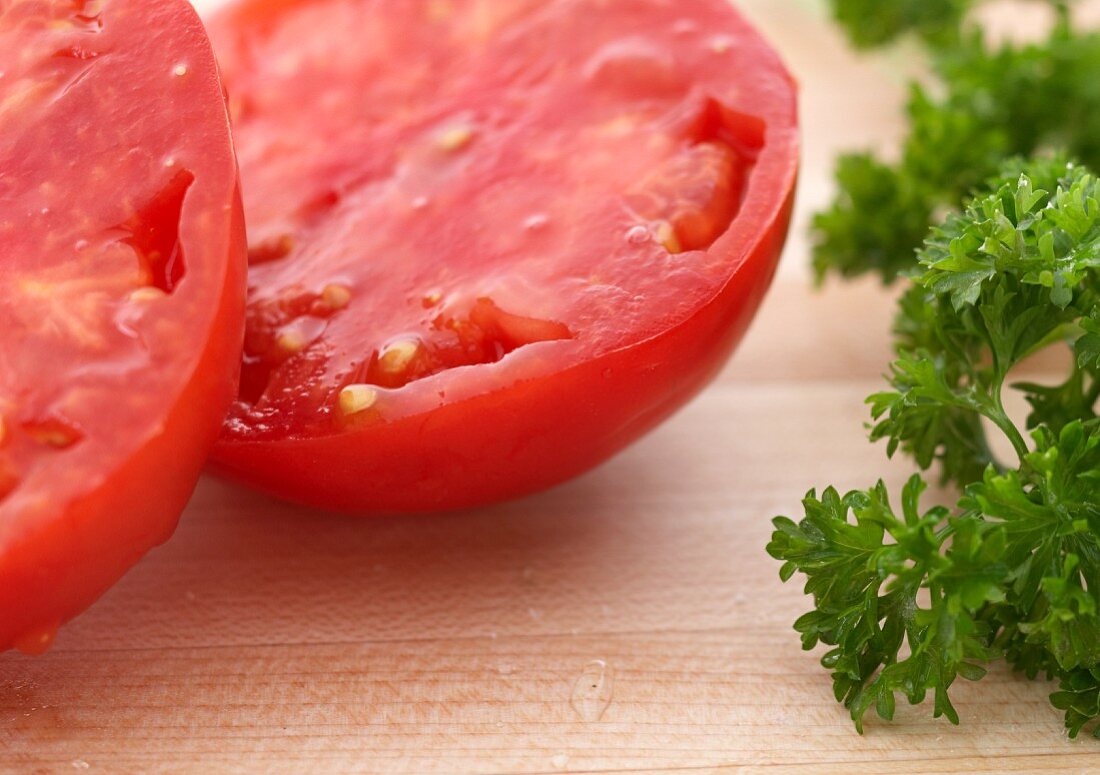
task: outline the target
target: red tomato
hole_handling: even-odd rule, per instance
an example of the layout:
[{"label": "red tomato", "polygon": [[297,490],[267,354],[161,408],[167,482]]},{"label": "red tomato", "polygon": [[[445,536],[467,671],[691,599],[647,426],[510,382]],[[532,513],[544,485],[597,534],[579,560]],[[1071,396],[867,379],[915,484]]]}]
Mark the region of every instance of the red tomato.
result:
[{"label": "red tomato", "polygon": [[250,293],[242,390],[214,455],[222,471],[283,497],[332,509],[379,512],[452,509],[518,496],[563,481],[608,458],[679,408],[714,376],[744,332],[768,285],[786,232],[797,165],[796,89],[772,49],[722,0],[244,0],[217,19],[212,27],[234,110],[251,242]]},{"label": "red tomato", "polygon": [[236,387],[244,314],[245,241],[226,107],[210,43],[191,7],[182,0],[0,0],[0,330],[5,331],[0,361],[0,651],[12,647],[35,653],[48,647],[58,626],[94,601],[148,550],[169,537],[198,477]]}]

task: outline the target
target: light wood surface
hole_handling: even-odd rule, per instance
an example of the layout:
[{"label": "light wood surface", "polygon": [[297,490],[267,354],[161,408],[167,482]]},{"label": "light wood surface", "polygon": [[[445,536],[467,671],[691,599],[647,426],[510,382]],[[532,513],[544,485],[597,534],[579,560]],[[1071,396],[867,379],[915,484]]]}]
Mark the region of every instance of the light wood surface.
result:
[{"label": "light wood surface", "polygon": [[[1087,772],[1100,770],[1100,744],[1065,740],[1058,713],[1047,705],[1048,687],[995,670],[985,681],[956,689],[962,728],[928,718],[928,708],[900,709],[896,724],[871,723],[861,739],[831,696],[829,680],[789,626],[808,604],[794,584],[783,586],[764,551],[774,514],[797,514],[800,496],[813,485],[866,486],[882,475],[896,487],[909,469],[865,441],[863,397],[876,388],[888,356],[889,296],[872,283],[807,289],[805,237],[794,237],[781,278],[740,353],[717,383],[680,415],[620,457],[578,481],[524,501],[459,515],[360,521],[300,510],[214,480],[203,481],[174,541],[151,555],[91,611],[63,630],[53,651],[42,659],[0,655],[0,772],[665,772]],[[896,61],[870,65],[847,54],[809,3],[757,0],[746,5],[784,48],[806,87],[807,173],[800,219],[828,196],[827,166],[837,146],[891,142],[902,66]],[[870,120],[844,133],[860,103],[874,103]]]},{"label": "light wood surface", "polygon": [[1080,772],[1100,766],[1100,749],[1094,741],[1067,742],[1045,697],[1050,688],[997,671],[979,685],[959,685],[960,730],[926,718],[926,709],[901,711],[895,725],[873,722],[861,739],[832,699],[828,679],[789,627],[806,603],[795,586],[782,586],[764,549],[771,515],[796,512],[800,495],[813,484],[863,485],[884,473],[894,485],[904,479],[905,463],[884,464],[881,449],[864,441],[862,397],[873,389],[888,352],[885,334],[890,302],[874,285],[836,286],[817,296],[793,279],[780,283],[742,352],[719,382],[673,421],[605,467],[571,484],[521,502],[461,515],[359,521],[304,511],[216,481],[204,481],[173,542],[153,554],[90,612],[62,631],[54,650],[44,658],[0,656],[0,770],[62,772],[86,766],[104,772],[324,771],[403,772],[705,771],[725,766],[753,771]]}]

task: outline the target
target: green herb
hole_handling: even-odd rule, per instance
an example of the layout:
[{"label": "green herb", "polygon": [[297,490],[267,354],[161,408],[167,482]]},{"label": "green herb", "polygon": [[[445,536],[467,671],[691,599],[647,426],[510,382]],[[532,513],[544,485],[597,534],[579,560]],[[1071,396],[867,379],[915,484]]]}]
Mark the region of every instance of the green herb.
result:
[{"label": "green herb", "polygon": [[[884,484],[843,495],[832,488],[806,496],[802,521],[778,517],[768,551],[781,562],[784,581],[801,572],[815,608],[795,622],[806,649],[828,645],[822,664],[832,673],[836,698],[848,708],[859,730],[869,709],[890,720],[899,696],[914,704],[933,697],[935,715],[959,722],[948,691],[958,677],[978,681],[990,660],[1002,659],[1029,677],[1045,676],[1060,681],[1050,702],[1062,711],[1071,737],[1089,727],[1100,738],[1100,496],[1100,236],[1100,185],[1085,168],[1100,168],[1100,35],[1076,32],[1065,0],[1052,0],[1058,23],[1043,43],[992,47],[965,17],[978,0],[832,0],[835,15],[857,47],[875,46],[914,31],[928,44],[939,84],[931,88],[913,85],[908,107],[911,129],[897,164],[886,164],[868,153],[843,156],[837,166],[839,192],[833,206],[815,219],[817,276],[876,273],[887,283],[906,276],[913,284],[901,297],[894,327],[897,357],[889,368],[887,389],[870,397],[872,440],[884,440],[889,456],[901,450],[962,493],[954,508],[921,508],[925,476],[912,476],[894,507]],[[1012,384],[1012,371],[1036,351],[1067,347],[1072,353],[1065,381],[1055,385]],[[1023,424],[1005,411],[1005,391],[1021,390],[1032,410]],[[1083,161],[1086,167],[1069,165],[1054,149]],[[1001,460],[992,450],[1001,445],[1013,451]],[[992,444],[987,432],[1001,435],[1008,444]]]},{"label": "green herb", "polygon": [[[959,722],[948,693],[957,676],[977,681],[986,671],[979,663],[1001,658],[1026,675],[1057,677],[1062,687],[1050,700],[1064,712],[1071,737],[1100,715],[1100,425],[1093,408],[1100,393],[1100,183],[1084,169],[1048,160],[1011,163],[969,207],[932,231],[911,274],[913,288],[903,297],[897,322],[898,358],[890,367],[889,389],[868,399],[875,422],[871,437],[886,440],[889,455],[902,448],[925,470],[939,461],[944,477],[964,491],[955,509],[920,509],[924,479],[915,475],[901,492],[900,514],[891,505],[884,485],[842,496],[833,488],[806,496],[802,522],[779,516],[768,552],[783,562],[782,579],[803,573],[816,608],[795,623],[805,647],[830,646],[821,663],[832,672],[836,697],[849,709],[858,727],[872,706],[882,718],[892,718],[897,694],[914,704],[933,694],[935,715]],[[1003,399],[1013,368],[1040,349],[1070,347],[1074,356],[1067,381],[1055,387],[1020,385],[1033,409],[1023,428],[1006,413]],[[1011,460],[995,460],[984,428],[1005,436],[1014,452]]]},{"label": "green herb", "polygon": [[897,164],[888,164],[867,153],[842,156],[837,167],[838,194],[830,209],[816,217],[814,265],[819,280],[831,272],[849,277],[873,272],[889,283],[914,267],[914,252],[942,209],[956,207],[1009,156],[1030,156],[1045,150],[1060,149],[1097,170],[1100,164],[1100,35],[1075,32],[1065,2],[1055,2],[1060,18],[1048,39],[1038,44],[992,47],[984,41],[981,29],[961,30],[958,22],[971,2],[960,0],[833,0],[834,11],[858,44],[885,42],[906,29],[926,30],[938,83],[932,89],[913,84],[908,106],[911,129]]},{"label": "green herb", "polygon": [[833,17],[844,28],[853,44],[861,49],[883,45],[908,32],[916,32],[928,41],[937,42],[949,40],[956,35],[966,11],[974,4],[973,0],[893,0],[886,2],[882,0],[832,0]]}]

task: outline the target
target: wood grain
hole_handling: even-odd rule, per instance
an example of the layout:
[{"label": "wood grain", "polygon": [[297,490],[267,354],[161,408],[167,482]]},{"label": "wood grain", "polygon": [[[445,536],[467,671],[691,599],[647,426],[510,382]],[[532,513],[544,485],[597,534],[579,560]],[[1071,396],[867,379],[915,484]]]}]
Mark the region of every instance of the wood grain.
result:
[{"label": "wood grain", "polygon": [[[796,514],[800,495],[812,485],[865,486],[880,476],[897,486],[908,469],[865,441],[863,397],[875,387],[888,357],[889,295],[870,282],[808,290],[805,238],[796,236],[779,282],[741,352],[718,382],[679,416],[617,459],[578,481],[524,501],[459,515],[359,521],[298,509],[214,480],[203,481],[174,541],[154,553],[88,613],[63,630],[52,653],[40,659],[0,655],[0,772],[474,772],[762,772],[1082,773],[1100,771],[1100,749],[1094,741],[1069,742],[1045,697],[1051,688],[996,670],[982,683],[957,687],[961,729],[927,717],[927,709],[901,709],[894,725],[872,722],[861,739],[832,698],[828,679],[789,627],[807,603],[794,585],[782,586],[764,548],[773,514]],[[848,117],[827,115],[832,103],[854,112],[868,96],[844,87],[855,64],[809,4],[755,0],[747,6],[789,52],[807,92],[809,176],[799,222],[827,195],[826,159],[853,139],[843,133]],[[889,107],[897,103],[898,70],[861,67]],[[856,139],[888,145],[897,128],[885,109]],[[823,66],[813,67],[814,42]]]}]

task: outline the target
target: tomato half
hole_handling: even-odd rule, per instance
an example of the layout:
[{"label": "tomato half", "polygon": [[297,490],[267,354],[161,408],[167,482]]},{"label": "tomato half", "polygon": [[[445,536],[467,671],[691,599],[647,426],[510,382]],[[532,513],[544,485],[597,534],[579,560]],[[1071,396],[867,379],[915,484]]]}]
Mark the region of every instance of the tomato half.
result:
[{"label": "tomato half", "polygon": [[151,548],[168,538],[196,482],[236,388],[244,315],[245,238],[227,111],[212,50],[199,20],[185,0],[0,0],[0,329],[5,333],[0,358],[0,649],[45,650],[58,626],[88,606]]},{"label": "tomato half", "polygon": [[768,286],[786,233],[798,156],[795,86],[773,51],[724,0],[245,0],[216,17],[211,30],[223,66],[235,121],[250,234],[250,292],[242,389],[215,454],[222,471],[291,500],[342,510],[396,512],[460,508],[520,495],[566,480],[609,457],[679,408],[714,376],[742,335]]}]

